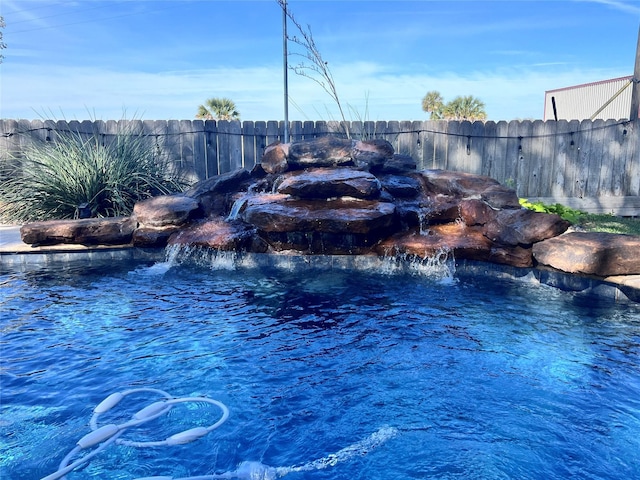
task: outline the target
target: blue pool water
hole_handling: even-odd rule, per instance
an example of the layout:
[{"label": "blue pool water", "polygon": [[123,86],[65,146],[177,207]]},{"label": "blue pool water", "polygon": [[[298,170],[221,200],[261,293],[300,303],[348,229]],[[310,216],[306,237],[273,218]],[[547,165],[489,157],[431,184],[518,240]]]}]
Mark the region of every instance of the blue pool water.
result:
[{"label": "blue pool water", "polygon": [[[2,389],[0,427],[0,479],[35,480],[55,472],[61,460],[88,431],[93,408],[111,393],[143,387],[161,389],[175,396],[204,396],[224,402],[231,416],[220,428],[192,443],[172,447],[140,448],[113,444],[84,467],[69,474],[68,479],[129,479],[157,475],[181,477],[231,472],[247,460],[274,467],[302,465],[332,455],[382,430],[395,432],[374,446],[353,449],[324,468],[288,473],[286,479],[640,479],[640,307],[586,298],[547,287],[502,279],[457,275],[455,279],[418,275],[379,275],[340,270],[218,270],[192,265],[167,268],[142,264],[116,266],[94,265],[18,272],[4,271],[0,276]],[[174,433],[215,422],[221,412],[204,402],[176,406],[169,414],[122,435],[132,440],[164,439]],[[141,393],[129,396],[108,414],[126,418],[158,398]]]}]

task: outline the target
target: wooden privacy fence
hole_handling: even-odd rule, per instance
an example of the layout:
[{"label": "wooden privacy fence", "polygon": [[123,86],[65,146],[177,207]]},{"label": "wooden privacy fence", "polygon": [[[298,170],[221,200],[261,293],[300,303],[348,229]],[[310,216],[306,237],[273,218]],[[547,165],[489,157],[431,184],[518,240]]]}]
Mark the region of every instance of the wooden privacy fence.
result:
[{"label": "wooden privacy fence", "polygon": [[[411,155],[421,169],[446,169],[486,175],[516,189],[519,196],[549,203],[559,202],[583,210],[632,215],[640,215],[640,121],[589,120],[579,121],[536,121],[469,122],[465,121],[379,121],[352,122],[296,121],[290,123],[290,135],[292,141],[331,135],[345,136],[347,129],[355,139],[380,138],[388,140],[399,154]],[[126,131],[146,134],[154,143],[157,154],[171,161],[176,167],[184,169],[193,181],[201,180],[242,167],[250,169],[259,162],[266,146],[277,140],[283,141],[284,122],[266,121],[161,120],[157,121],[126,120],[116,121],[50,121],[0,120],[0,157],[20,157],[26,146],[34,142],[54,142],[60,133],[74,131],[88,137],[99,136],[105,141],[120,132]]]}]

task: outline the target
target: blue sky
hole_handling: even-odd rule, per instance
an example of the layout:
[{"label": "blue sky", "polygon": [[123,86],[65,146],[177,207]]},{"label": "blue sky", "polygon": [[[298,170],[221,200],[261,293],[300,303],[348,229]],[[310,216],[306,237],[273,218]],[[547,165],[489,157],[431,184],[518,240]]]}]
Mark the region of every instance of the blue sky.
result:
[{"label": "blue sky", "polygon": [[[283,118],[282,12],[275,0],[75,0],[1,0],[0,13],[4,18],[4,60],[0,67],[0,118],[33,119],[193,119],[199,105],[211,97],[229,97],[235,102],[243,120],[277,120]],[[632,74],[640,22],[640,0],[464,1],[289,0],[289,7],[301,25],[310,25],[316,44],[333,73],[340,98],[347,106],[347,119],[392,120],[419,120],[429,118],[421,109],[421,99],[428,90],[439,90],[446,102],[459,95],[473,95],[485,102],[489,120],[542,119],[545,90]],[[333,100],[313,81],[289,72],[290,120],[330,120],[339,118]],[[293,25],[289,24],[289,35],[297,34]]]}]

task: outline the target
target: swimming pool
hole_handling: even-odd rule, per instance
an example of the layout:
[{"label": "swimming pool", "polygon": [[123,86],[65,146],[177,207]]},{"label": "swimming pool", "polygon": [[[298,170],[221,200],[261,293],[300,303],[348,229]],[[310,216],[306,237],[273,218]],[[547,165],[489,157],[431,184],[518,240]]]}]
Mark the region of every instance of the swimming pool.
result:
[{"label": "swimming pool", "polygon": [[[68,479],[130,479],[153,476],[182,477],[234,472],[247,460],[271,467],[316,465],[306,470],[286,472],[289,479],[574,479],[640,478],[640,308],[638,304],[616,305],[538,285],[472,275],[377,274],[337,269],[308,268],[303,270],[210,268],[196,265],[93,264],[0,273],[2,341],[2,415],[0,421],[0,479],[38,479],[56,471],[61,460],[88,431],[93,408],[111,393],[140,388],[162,389],[177,397],[205,397],[221,401],[229,408],[229,418],[220,428],[187,445],[152,448],[113,444],[84,467],[69,474]],[[176,432],[214,423],[221,412],[203,401],[176,406],[169,414],[122,435],[134,440],[164,439]],[[136,393],[117,406],[126,417],[158,398],[151,394]],[[379,442],[369,442],[380,431],[385,435]]]}]

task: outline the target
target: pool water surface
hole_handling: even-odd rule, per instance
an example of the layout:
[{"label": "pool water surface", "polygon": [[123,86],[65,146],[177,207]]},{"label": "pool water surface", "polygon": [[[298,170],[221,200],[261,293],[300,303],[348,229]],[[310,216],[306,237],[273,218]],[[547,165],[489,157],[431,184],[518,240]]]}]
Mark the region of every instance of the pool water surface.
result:
[{"label": "pool water surface", "polygon": [[[183,477],[233,472],[246,460],[273,467],[290,467],[324,459],[352,445],[360,445],[319,468],[287,472],[286,479],[640,479],[640,307],[583,297],[545,286],[460,274],[444,279],[427,275],[380,275],[347,270],[214,269],[188,264],[161,269],[144,263],[122,266],[94,265],[27,271],[1,271],[0,280],[2,389],[0,427],[0,479],[35,480],[55,472],[61,460],[88,431],[93,408],[110,394],[143,387],[161,389],[177,397],[205,396],[225,403],[230,417],[220,428],[189,444],[145,449],[113,444],[83,467],[67,475],[68,479],[131,479],[154,476]],[[133,440],[163,439],[177,432],[214,423],[221,411],[204,402],[177,405],[169,414],[122,435]],[[128,417],[159,398],[141,393],[129,396],[108,415]],[[365,442],[379,431],[393,432],[373,446]]]}]

